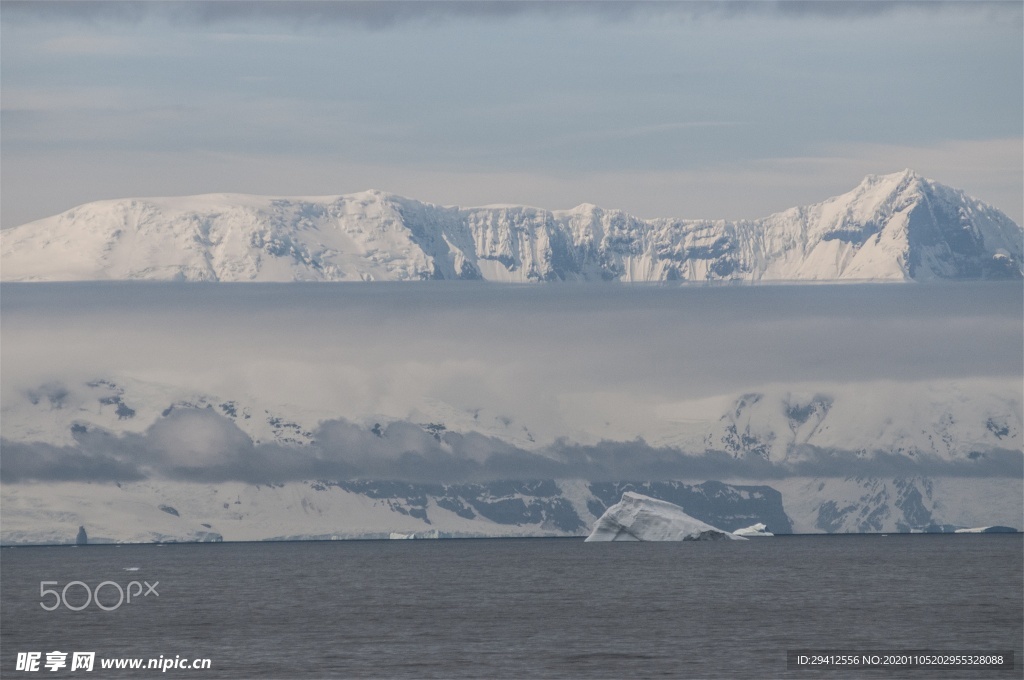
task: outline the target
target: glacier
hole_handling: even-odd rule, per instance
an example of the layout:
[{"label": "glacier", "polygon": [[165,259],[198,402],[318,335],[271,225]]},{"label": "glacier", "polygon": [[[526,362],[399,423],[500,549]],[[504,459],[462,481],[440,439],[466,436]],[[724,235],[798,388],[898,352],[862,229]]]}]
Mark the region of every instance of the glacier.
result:
[{"label": "glacier", "polygon": [[[0,533],[0,544],[73,544],[80,527],[85,526],[91,543],[194,541],[331,540],[356,539],[586,536],[587,530],[621,495],[610,498],[615,489],[577,479],[440,484],[371,480],[349,481],[310,480],[271,484],[252,484],[240,482],[199,483],[190,481],[157,479],[131,482],[57,482],[2,485],[4,513]],[[687,502],[693,515],[728,530],[760,518],[782,527],[790,527],[780,495],[767,487],[703,482],[618,483],[613,487],[638,488],[661,498]],[[161,506],[178,508],[178,515],[162,510]]]},{"label": "glacier", "polygon": [[1001,212],[955,189],[908,171],[866,177],[854,190],[809,206],[797,207],[757,220],[640,219],[622,211],[584,204],[570,210],[548,210],[523,206],[456,207],[435,205],[378,191],[323,197],[273,197],[231,194],[98,201],[4,231],[0,243],[0,279],[7,281],[149,280],[214,281],[410,281],[434,279],[515,282],[564,281],[923,281],[956,279],[1021,278],[1024,250],[1021,227]]},{"label": "glacier", "polygon": [[[53,481],[0,484],[3,508],[0,536],[1,545],[74,544],[80,527],[86,527],[89,544],[218,541],[389,539],[392,534],[442,538],[586,536],[589,528],[626,493],[636,493],[687,508],[688,514],[727,533],[761,522],[777,533],[951,532],[961,527],[1020,526],[1024,490],[1020,479],[950,478],[929,479],[787,479],[758,484],[672,481],[607,483],[570,479],[523,482],[508,481],[467,484],[425,484],[380,480],[344,481],[312,480],[260,485],[235,481],[208,483],[164,479],[112,482]],[[160,509],[160,505],[178,508],[178,516]]]},{"label": "glacier", "polygon": [[683,541],[728,539],[735,540],[746,540],[741,536],[716,528],[689,515],[678,505],[633,492],[626,492],[618,503],[609,508],[598,520],[585,542],[636,541]]}]

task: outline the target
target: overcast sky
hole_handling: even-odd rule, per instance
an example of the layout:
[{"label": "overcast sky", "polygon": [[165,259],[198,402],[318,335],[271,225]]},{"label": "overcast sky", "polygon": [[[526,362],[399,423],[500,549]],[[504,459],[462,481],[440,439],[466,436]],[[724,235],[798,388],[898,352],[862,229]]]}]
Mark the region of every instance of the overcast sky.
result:
[{"label": "overcast sky", "polygon": [[646,216],[754,218],[849,190],[866,174],[913,168],[926,176],[961,188],[1024,222],[1024,89],[1022,3],[480,3],[4,2],[0,14],[1,220],[6,228],[96,199],[219,192],[301,195],[339,194],[375,188],[444,204],[526,203],[555,210],[589,202]]}]

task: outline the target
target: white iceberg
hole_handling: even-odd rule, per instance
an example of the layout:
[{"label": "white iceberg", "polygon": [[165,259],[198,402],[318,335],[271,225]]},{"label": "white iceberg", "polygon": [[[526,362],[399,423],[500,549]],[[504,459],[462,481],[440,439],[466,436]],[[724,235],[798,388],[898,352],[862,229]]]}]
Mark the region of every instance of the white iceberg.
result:
[{"label": "white iceberg", "polygon": [[409,533],[397,532],[390,532],[389,539],[394,540],[427,539],[436,539],[440,538],[439,530],[433,529],[433,530]]},{"label": "white iceberg", "polygon": [[632,492],[625,492],[619,503],[609,507],[597,522],[591,534],[586,538],[586,542],[619,541],[675,541],[728,539],[747,540],[743,538],[711,526],[686,514],[680,506]]},{"label": "white iceberg", "polygon": [[775,535],[767,530],[767,526],[763,523],[756,523],[756,524],[734,531],[732,535],[746,537],[770,537]]}]

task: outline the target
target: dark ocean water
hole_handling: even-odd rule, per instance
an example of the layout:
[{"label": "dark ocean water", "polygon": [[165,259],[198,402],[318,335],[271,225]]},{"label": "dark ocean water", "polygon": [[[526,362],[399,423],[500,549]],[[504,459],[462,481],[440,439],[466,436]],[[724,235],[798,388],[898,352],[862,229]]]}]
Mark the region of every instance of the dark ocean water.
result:
[{"label": "dark ocean water", "polygon": [[[1021,535],[895,535],[887,536],[802,536],[734,542],[586,544],[579,540],[537,539],[331,542],[5,548],[0,551],[0,674],[4,677],[389,678],[553,678],[1022,677],[1024,546]],[[787,671],[787,649],[1015,651],[1014,670]],[[106,612],[91,604],[80,611],[41,609],[40,581],[57,581],[56,590],[76,580],[95,588],[101,581],[158,583],[157,593]],[[96,651],[95,671],[16,672],[18,652],[42,652]],[[209,670],[100,670],[102,657],[211,659]],[[101,588],[101,602],[111,608],[119,599],[115,586]],[[76,584],[67,591],[72,607],[85,603],[84,589]]]}]

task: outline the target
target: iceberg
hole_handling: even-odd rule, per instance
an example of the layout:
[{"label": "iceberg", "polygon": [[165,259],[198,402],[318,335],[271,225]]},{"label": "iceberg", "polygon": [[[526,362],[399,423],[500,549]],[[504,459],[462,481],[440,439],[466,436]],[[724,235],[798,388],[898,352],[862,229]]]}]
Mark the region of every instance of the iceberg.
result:
[{"label": "iceberg", "polygon": [[756,523],[756,524],[734,531],[733,535],[745,537],[770,537],[775,535],[767,530],[767,526],[763,523]]},{"label": "iceberg", "polygon": [[686,514],[680,506],[633,492],[625,492],[619,503],[609,507],[596,523],[592,532],[585,540],[589,542],[622,541],[678,541],[727,539],[742,540],[746,539],[707,524]]},{"label": "iceberg", "polygon": [[394,540],[423,539],[436,539],[440,538],[440,534],[438,530],[434,529],[433,530],[409,533],[397,532],[390,532],[389,539]]}]

